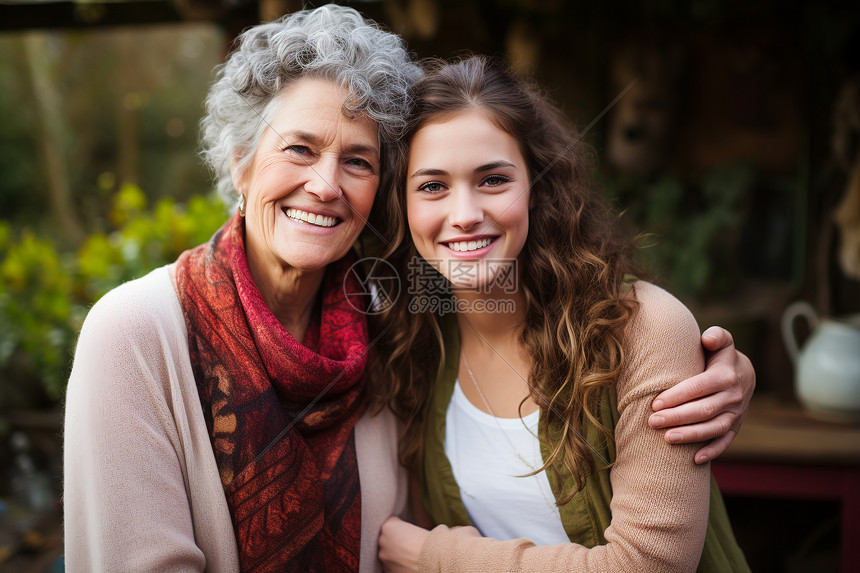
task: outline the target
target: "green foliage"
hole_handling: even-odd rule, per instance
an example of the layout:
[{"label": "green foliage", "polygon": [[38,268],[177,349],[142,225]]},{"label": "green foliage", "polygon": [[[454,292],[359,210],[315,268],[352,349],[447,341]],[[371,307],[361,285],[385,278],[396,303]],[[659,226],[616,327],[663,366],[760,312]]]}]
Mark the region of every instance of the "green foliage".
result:
[{"label": "green foliage", "polygon": [[19,386],[34,377],[40,380],[48,397],[56,399],[62,396],[70,369],[74,342],[88,308],[105,293],[121,283],[142,276],[154,268],[174,261],[182,251],[206,241],[225,221],[227,214],[223,204],[214,196],[195,196],[186,204],[179,204],[171,199],[161,199],[149,210],[145,194],[136,186],[124,185],[114,197],[110,218],[114,231],[91,235],[76,253],[60,253],[53,242],[26,229],[16,234],[8,223],[0,221],[0,390],[10,403],[25,401],[27,394]]},{"label": "green foliage", "polygon": [[756,174],[750,165],[742,164],[713,168],[696,181],[687,181],[668,175],[653,181],[643,181],[637,178],[604,180],[604,187],[612,199],[626,209],[625,215],[637,230],[647,234],[647,249],[640,250],[641,262],[650,268],[680,295],[701,300],[729,295],[734,286],[737,273],[735,252],[742,226],[745,203]]},{"label": "green foliage", "polygon": [[99,233],[90,236],[83,244],[77,255],[80,284],[87,299],[94,301],[118,284],[142,276],[154,268],[172,262],[185,249],[207,241],[224,222],[227,215],[223,204],[214,196],[193,196],[185,206],[167,198],[159,200],[151,210],[147,209],[147,198],[139,188],[127,184],[122,186],[114,198],[113,207],[109,216],[111,224],[116,230],[108,234]]},{"label": "green foliage", "polygon": [[[16,242],[7,223],[0,223],[0,258],[0,325],[0,367],[11,364],[14,357],[19,366],[38,369],[49,392],[56,393],[65,361],[66,351],[72,341],[72,332],[69,327],[72,314],[71,301],[68,295],[72,285],[72,278],[52,243],[25,230]],[[26,359],[22,361],[18,353],[23,354]]]}]

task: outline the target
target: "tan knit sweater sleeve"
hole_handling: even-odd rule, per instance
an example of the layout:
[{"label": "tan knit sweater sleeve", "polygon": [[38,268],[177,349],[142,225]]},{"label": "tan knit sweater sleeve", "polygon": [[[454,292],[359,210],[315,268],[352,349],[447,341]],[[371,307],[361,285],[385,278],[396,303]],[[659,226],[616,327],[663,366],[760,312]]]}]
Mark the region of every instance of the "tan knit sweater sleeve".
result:
[{"label": "tan knit sweater sleeve", "polygon": [[441,525],[432,530],[419,555],[419,570],[429,572],[446,571],[557,571],[594,572],[643,571],[656,572],[695,571],[700,557],[707,527],[710,471],[709,464],[698,466],[693,461],[697,445],[669,446],[661,433],[647,426],[652,401],[658,393],[703,370],[704,365],[698,326],[689,311],[670,294],[648,283],[638,282],[634,288],[641,307],[628,332],[627,365],[617,388],[620,419],[615,429],[617,456],[611,475],[613,494],[611,505],[612,522],[605,532],[607,544],[589,549],[577,544],[537,546],[526,539],[502,541],[477,536],[473,528],[452,529]]}]

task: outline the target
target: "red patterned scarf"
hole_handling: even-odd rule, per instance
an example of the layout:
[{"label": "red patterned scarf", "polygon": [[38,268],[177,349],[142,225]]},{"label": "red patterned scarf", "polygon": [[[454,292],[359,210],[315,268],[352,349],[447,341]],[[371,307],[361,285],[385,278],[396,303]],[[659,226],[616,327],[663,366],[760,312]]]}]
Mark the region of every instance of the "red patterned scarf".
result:
[{"label": "red patterned scarf", "polygon": [[328,267],[322,287],[321,310],[316,321],[312,320],[302,344],[293,338],[269,310],[251,277],[244,249],[244,220],[236,214],[208,243],[181,254],[175,270],[179,296],[187,325],[192,366],[237,539],[242,571],[357,571],[359,566],[361,519],[360,489],[353,429],[363,410],[360,399],[368,343],[366,317],[350,305],[343,292],[362,292],[355,274],[347,272],[354,259],[353,253]]}]

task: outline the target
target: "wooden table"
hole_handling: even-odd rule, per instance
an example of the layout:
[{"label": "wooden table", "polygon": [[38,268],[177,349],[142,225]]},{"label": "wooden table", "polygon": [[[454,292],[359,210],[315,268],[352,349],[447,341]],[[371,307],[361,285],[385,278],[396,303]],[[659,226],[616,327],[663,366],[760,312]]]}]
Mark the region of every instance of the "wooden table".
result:
[{"label": "wooden table", "polygon": [[712,464],[712,471],[723,493],[728,495],[840,501],[841,506],[841,566],[843,572],[860,572],[860,424],[827,422],[810,417],[796,404],[757,398],[752,402],[740,433],[728,451]]}]

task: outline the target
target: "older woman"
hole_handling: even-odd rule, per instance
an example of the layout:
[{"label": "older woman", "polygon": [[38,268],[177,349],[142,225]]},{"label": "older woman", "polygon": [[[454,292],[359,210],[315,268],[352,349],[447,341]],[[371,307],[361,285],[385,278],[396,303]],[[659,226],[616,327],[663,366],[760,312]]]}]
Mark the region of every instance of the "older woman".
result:
[{"label": "older woman", "polygon": [[[67,566],[70,571],[201,571],[378,571],[377,538],[382,521],[405,510],[405,479],[397,460],[397,425],[387,409],[376,415],[366,406],[363,377],[370,341],[365,318],[342,294],[363,289],[350,269],[355,257],[351,250],[370,212],[393,144],[408,112],[408,88],[422,75],[397,36],[380,30],[349,8],[327,6],[246,30],[208,96],[204,133],[205,155],[228,202],[238,202],[237,212],[208,243],[183,254],[176,263],[115,289],[92,308],[80,336],[66,402],[64,503]],[[747,362],[683,387],[668,403],[696,396],[691,387],[720,388],[719,412],[752,374]],[[670,423],[697,421],[701,416],[676,409],[665,416]],[[737,359],[730,343],[720,354],[723,362]],[[680,430],[699,436],[696,426]]]},{"label": "older woman", "polygon": [[344,299],[342,283],[356,280],[347,272],[355,258],[350,252],[370,212],[388,151],[407,110],[406,89],[421,75],[397,36],[368,24],[351,8],[325,7],[247,30],[208,95],[204,135],[205,154],[226,199],[239,202],[238,211],[208,244],[184,253],[175,264],[115,289],[93,308],[81,333],[68,390],[65,443],[65,525],[67,565],[70,571],[276,570],[281,571],[348,571],[377,569],[376,540],[381,521],[405,508],[405,484],[396,460],[396,432],[392,415],[366,416],[361,397],[368,339],[365,317]]}]

